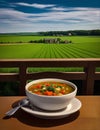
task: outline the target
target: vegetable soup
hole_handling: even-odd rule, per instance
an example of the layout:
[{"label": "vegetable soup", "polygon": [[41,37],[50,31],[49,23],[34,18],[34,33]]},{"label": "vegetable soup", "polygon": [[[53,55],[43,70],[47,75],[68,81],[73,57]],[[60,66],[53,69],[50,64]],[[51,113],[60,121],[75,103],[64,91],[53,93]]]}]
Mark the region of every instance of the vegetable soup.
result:
[{"label": "vegetable soup", "polygon": [[42,82],[35,84],[31,85],[28,89],[30,92],[40,95],[55,96],[59,96],[64,95],[70,93],[74,91],[74,88],[68,85],[68,84],[57,82],[53,82],[49,81],[51,82]]}]

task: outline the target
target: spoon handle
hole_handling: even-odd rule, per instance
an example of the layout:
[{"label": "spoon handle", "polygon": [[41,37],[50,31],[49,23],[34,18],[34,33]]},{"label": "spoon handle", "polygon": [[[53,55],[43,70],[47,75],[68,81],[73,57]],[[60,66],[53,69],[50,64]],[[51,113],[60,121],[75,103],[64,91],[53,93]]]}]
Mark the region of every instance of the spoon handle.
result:
[{"label": "spoon handle", "polygon": [[6,116],[12,116],[20,107],[21,106],[16,106],[18,107],[13,108],[4,114],[6,114]]}]

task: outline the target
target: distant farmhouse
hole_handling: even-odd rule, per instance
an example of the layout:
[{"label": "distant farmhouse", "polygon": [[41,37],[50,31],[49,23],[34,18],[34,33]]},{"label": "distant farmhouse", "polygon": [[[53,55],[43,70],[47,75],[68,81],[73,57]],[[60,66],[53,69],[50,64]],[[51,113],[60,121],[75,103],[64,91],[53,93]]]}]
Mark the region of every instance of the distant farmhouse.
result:
[{"label": "distant farmhouse", "polygon": [[43,39],[44,43],[60,43],[60,38],[45,38]]},{"label": "distant farmhouse", "polygon": [[46,38],[42,39],[29,42],[31,43],[46,43],[50,44],[54,43],[59,44],[63,43],[68,44],[73,42],[68,40],[63,40],[63,41],[59,38]]}]

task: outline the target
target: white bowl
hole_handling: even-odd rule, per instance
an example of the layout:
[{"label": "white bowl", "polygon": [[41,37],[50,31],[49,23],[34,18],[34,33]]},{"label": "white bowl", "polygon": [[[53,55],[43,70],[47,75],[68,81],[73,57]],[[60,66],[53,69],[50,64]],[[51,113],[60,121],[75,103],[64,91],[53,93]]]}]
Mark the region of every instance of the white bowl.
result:
[{"label": "white bowl", "polygon": [[[77,91],[77,89],[76,85],[71,82],[70,82],[66,80],[59,79],[53,78],[47,78],[45,79],[40,79],[32,81],[31,82],[26,84],[25,89],[26,94],[29,100],[32,105],[45,110],[53,111],[63,109],[67,107],[67,106],[76,95]],[[73,87],[74,89],[74,91],[68,94],[59,96],[52,96],[40,95],[30,92],[28,89],[31,85],[42,82],[49,82],[51,81],[58,82],[67,84]]]}]

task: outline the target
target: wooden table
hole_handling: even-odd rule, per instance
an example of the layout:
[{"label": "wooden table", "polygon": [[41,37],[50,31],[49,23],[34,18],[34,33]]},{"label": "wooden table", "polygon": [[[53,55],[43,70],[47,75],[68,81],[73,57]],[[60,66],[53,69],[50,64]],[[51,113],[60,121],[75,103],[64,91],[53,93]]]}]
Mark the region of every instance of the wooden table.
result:
[{"label": "wooden table", "polygon": [[19,96],[13,97],[9,96],[7,97],[0,97],[0,130],[99,130],[100,128],[100,96],[77,96],[78,99],[82,102],[82,106],[80,110],[69,116],[62,119],[52,119],[54,120],[46,119],[41,119],[33,116],[20,109],[15,115],[10,118],[6,117],[5,118],[5,113],[14,105],[15,105],[17,101],[25,97],[21,96]]}]

